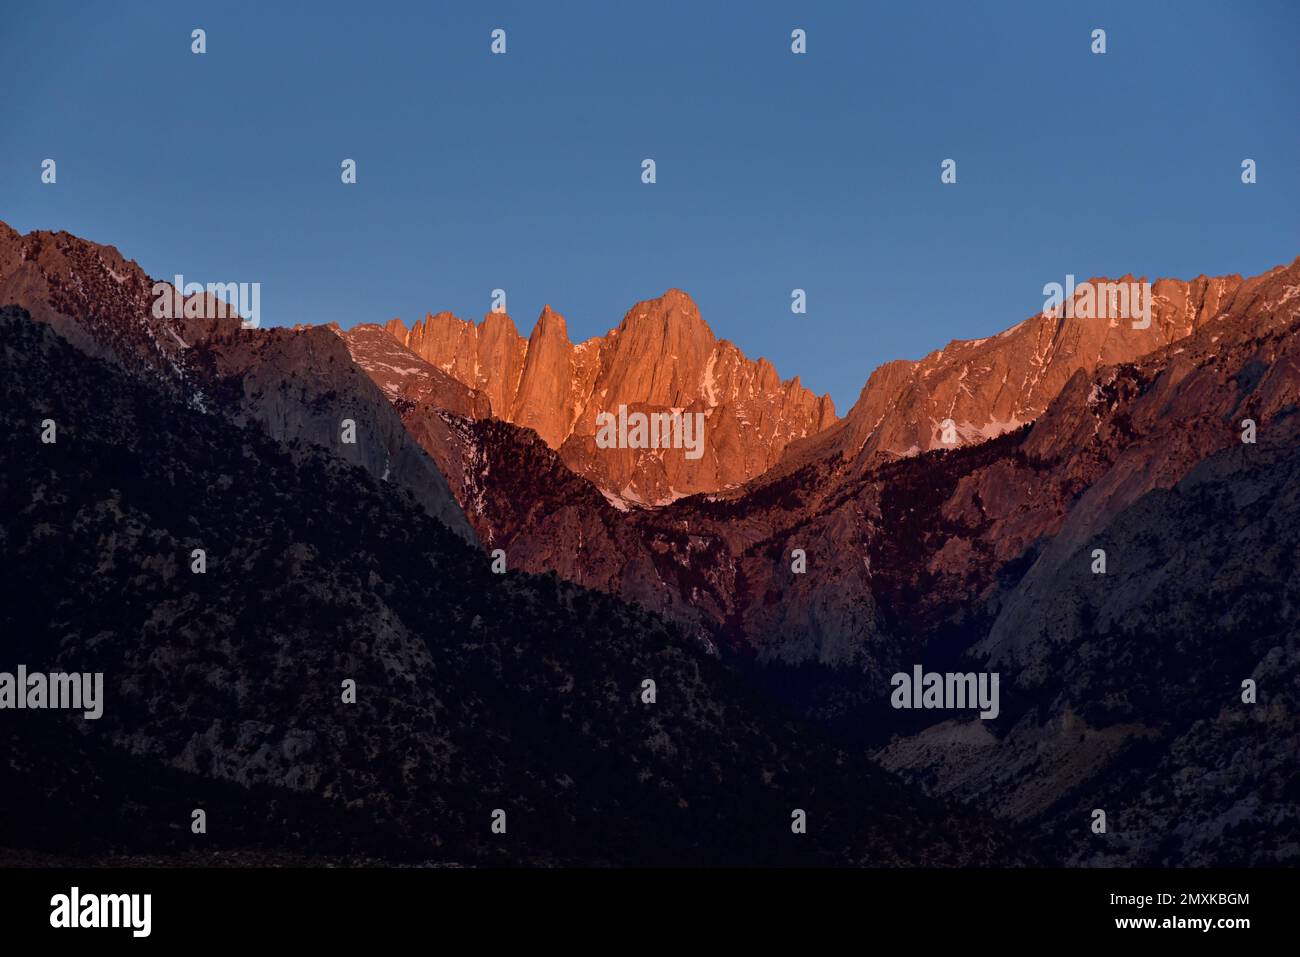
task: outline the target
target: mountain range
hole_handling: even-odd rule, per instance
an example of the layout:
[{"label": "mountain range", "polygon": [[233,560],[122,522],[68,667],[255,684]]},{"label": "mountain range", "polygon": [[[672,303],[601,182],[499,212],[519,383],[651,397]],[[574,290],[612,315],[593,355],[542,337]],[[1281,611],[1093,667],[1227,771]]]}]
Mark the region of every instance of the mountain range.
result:
[{"label": "mountain range", "polygon": [[[6,609],[5,631],[28,662],[101,663],[120,707],[91,732],[29,714],[3,771],[50,836],[76,807],[155,809],[202,790],[244,822],[226,846],[324,854],[320,835],[341,833],[328,852],[468,861],[865,863],[1294,864],[1300,857],[1297,611],[1300,259],[1263,274],[1151,282],[1151,325],[1038,313],[1005,330],[876,369],[847,414],[710,331],[688,294],[675,289],[635,305],[607,335],[572,345],[562,317],[547,306],[526,340],[503,312],[472,325],[443,312],[416,322],[244,330],[238,320],[157,319],[150,311],[152,279],[115,250],[62,233],[19,234],[0,224],[0,280],[7,416],[5,580],[30,600]],[[1001,713],[992,719],[891,707],[890,676],[915,667],[1001,674]],[[618,409],[704,416],[704,453],[597,446],[597,415]],[[147,835],[118,847],[81,835],[67,854],[187,852],[143,810],[114,832]],[[508,804],[539,825],[516,843],[491,842],[486,813]],[[67,747],[110,771],[74,786],[40,755]],[[831,831],[791,845],[790,811],[810,803]],[[204,541],[220,559],[196,585],[181,557]],[[358,675],[366,707],[349,714],[335,692],[341,676]],[[274,837],[276,813],[304,821],[298,846]],[[64,420],[58,445],[41,447],[36,422]],[[661,704],[640,703],[641,680],[657,676]],[[1088,829],[1098,807],[1111,822],[1103,835]],[[339,441],[342,420],[354,422],[356,443]],[[143,785],[131,768],[166,772]]]},{"label": "mountain range", "polygon": [[[572,345],[563,318],[546,306],[526,341],[505,313],[490,313],[476,326],[446,313],[429,315],[409,329],[398,319],[385,324],[385,331],[412,353],[479,394],[487,402],[485,415],[533,430],[574,473],[588,479],[614,503],[663,504],[684,496],[739,486],[775,465],[790,442],[817,434],[837,420],[832,400],[801,387],[798,377],[784,382],[766,359],[750,360],[730,341],[716,339],[687,293],[673,288],[658,298],[637,303],[608,335]],[[597,414],[622,407],[641,412],[703,413],[707,419],[704,454],[698,459],[651,450],[596,448]],[[365,349],[353,349],[354,355],[365,359]]]}]

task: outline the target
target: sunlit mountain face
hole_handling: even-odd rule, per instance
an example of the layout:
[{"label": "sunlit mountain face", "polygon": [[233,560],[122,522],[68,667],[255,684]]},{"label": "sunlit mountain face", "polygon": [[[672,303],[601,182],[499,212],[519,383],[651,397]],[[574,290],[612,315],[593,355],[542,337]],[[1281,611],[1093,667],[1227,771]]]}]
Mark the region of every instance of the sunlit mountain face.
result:
[{"label": "sunlit mountain face", "polygon": [[[19,600],[4,603],[4,853],[17,860],[184,860],[195,852],[193,810],[223,825],[206,847],[235,862],[919,864],[1272,864],[1292,862],[1294,751],[1274,746],[1295,736],[1296,458],[1300,260],[1257,275],[1153,281],[1146,316],[1098,316],[1081,299],[874,371],[847,415],[713,333],[686,291],[636,303],[608,334],[574,345],[549,307],[527,339],[499,312],[474,325],[440,313],[416,324],[258,328],[193,296],[158,310],[159,283],[114,249],[64,234],[2,231],[0,242],[5,428],[3,581]],[[796,840],[752,841],[764,827]],[[1099,807],[1111,825],[1088,828]]]},{"label": "sunlit mountain face", "polygon": [[0,202],[0,886],[0,927],[128,934],[175,936],[373,933],[373,926],[562,928],[605,941],[633,927],[698,935],[739,892],[749,912],[725,930],[829,930],[832,919],[964,935],[1159,928],[1282,927],[1276,873],[1300,865],[1300,197],[1295,130],[1300,5],[1279,0],[999,5],[700,3],[185,4],[0,4],[5,71]]}]

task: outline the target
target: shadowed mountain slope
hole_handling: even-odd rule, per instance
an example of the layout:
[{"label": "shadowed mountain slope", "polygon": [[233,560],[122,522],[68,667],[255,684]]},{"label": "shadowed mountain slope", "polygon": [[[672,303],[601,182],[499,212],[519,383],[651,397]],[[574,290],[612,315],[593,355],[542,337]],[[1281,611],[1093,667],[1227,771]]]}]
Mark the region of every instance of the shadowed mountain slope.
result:
[{"label": "shadowed mountain slope", "polygon": [[[0,842],[77,856],[107,852],[186,856],[196,849],[459,863],[961,863],[1023,860],[1009,841],[898,785],[869,763],[785,718],[674,626],[646,612],[547,576],[493,575],[485,558],[387,483],[319,447],[280,445],[255,425],[238,426],[75,349],[24,313],[9,310],[0,320],[0,383],[5,409],[0,496],[5,515],[0,572],[11,599],[1,605],[4,666],[105,674],[104,715],[96,722],[63,712],[30,711],[0,724]],[[791,809],[804,808],[812,821],[807,836],[790,834]],[[208,809],[208,835],[190,834],[190,810]],[[507,835],[490,833],[491,813],[499,807],[508,815]],[[46,418],[57,422],[57,442],[39,441]],[[206,550],[206,573],[190,570],[196,548]],[[656,703],[642,703],[644,680],[656,681]],[[356,704],[343,703],[341,687],[356,681]]]},{"label": "shadowed mountain slope", "polygon": [[[432,461],[408,435],[378,388],[350,362],[348,352],[326,328],[251,330],[212,295],[186,297],[185,305],[202,304],[195,312],[215,318],[171,318],[154,315],[153,282],[134,261],[126,261],[113,247],[96,244],[65,233],[35,231],[24,236],[0,222],[0,303],[22,306],[84,352],[109,360],[131,375],[181,398],[189,405],[239,423],[255,421],[277,440],[305,442],[328,450],[403,488],[433,515],[470,541],[474,536]],[[355,443],[343,442],[344,420],[355,422]]]}]

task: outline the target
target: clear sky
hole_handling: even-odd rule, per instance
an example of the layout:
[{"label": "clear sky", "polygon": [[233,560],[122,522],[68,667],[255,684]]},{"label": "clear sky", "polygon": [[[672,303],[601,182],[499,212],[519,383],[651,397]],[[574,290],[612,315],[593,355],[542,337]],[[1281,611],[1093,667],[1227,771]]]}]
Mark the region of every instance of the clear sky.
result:
[{"label": "clear sky", "polygon": [[[564,314],[575,342],[616,325],[632,304],[674,286],[688,290],[715,332],[848,408],[875,365],[1004,329],[1043,307],[1042,286],[1070,274],[1172,276],[1257,272],[1300,255],[1300,2],[1280,2],[862,3],[581,2],[461,3],[37,3],[3,0],[0,16],[5,85],[0,112],[0,218],[19,230],[62,229],[115,246],[157,278],[260,282],[262,324],[411,320],[443,308],[479,320],[498,287],[525,335],[545,302]],[[490,31],[507,30],[507,54],[490,55]],[[940,162],[957,159],[957,185],[940,184]],[[807,290],[808,315],[790,314],[794,287]],[[358,161],[358,184],[340,183],[342,159]],[[791,54],[790,31],[807,30],[808,54]],[[57,159],[57,185],[40,183],[40,162]],[[192,28],[207,30],[207,54],[190,53]],[[1242,159],[1257,160],[1258,184],[1241,184]],[[1091,54],[1091,30],[1107,30],[1107,53]],[[657,184],[641,184],[642,159],[657,161]]]}]

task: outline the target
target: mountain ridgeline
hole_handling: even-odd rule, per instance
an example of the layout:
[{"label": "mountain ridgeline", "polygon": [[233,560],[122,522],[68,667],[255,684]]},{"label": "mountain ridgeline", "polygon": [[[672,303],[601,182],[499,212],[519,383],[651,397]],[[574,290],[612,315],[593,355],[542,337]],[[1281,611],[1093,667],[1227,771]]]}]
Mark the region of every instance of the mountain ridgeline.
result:
[{"label": "mountain ridgeline", "polygon": [[[837,420],[830,396],[817,397],[794,379],[783,382],[767,359],[748,360],[732,342],[716,339],[688,294],[673,288],[657,298],[634,304],[618,326],[603,336],[572,345],[564,318],[547,305],[528,339],[521,338],[508,314],[493,312],[476,326],[446,313],[429,315],[409,329],[398,319],[383,327],[397,343],[484,398],[492,417],[534,430],[574,473],[588,479],[616,503],[662,504],[687,495],[739,486],[776,465],[788,444],[817,434]],[[621,406],[636,412],[701,415],[708,421],[698,458],[659,449],[602,448],[597,445],[598,415],[616,415]]]},{"label": "mountain ridgeline", "polygon": [[[392,486],[328,451],[278,442],[259,427],[200,411],[68,345],[25,313],[9,310],[0,321],[7,454],[0,493],[6,516],[3,576],[14,600],[4,604],[5,658],[52,671],[103,672],[107,690],[102,719],[35,711],[5,722],[3,845],[19,848],[39,834],[46,852],[86,855],[235,853],[445,863],[768,863],[905,862],[915,854],[953,864],[982,859],[994,839],[938,802],[929,805],[865,760],[788,721],[677,628],[656,615],[548,576],[493,574],[479,552]],[[788,826],[793,807],[823,819],[824,838],[796,842]],[[201,842],[189,830],[191,808],[205,809],[210,831]],[[54,444],[37,438],[46,418],[60,424]],[[506,811],[506,835],[489,830],[496,809]],[[195,548],[206,551],[206,572],[191,571]],[[344,701],[345,680],[355,681],[355,705]],[[656,701],[644,703],[645,680],[654,681]]]},{"label": "mountain ridgeline", "polygon": [[[1034,828],[1059,860],[1074,863],[1294,863],[1296,846],[1273,838],[1297,820],[1296,796],[1279,783],[1296,769],[1295,749],[1279,744],[1293,731],[1296,622],[1290,566],[1296,565],[1287,456],[1298,438],[1300,270],[1299,262],[1247,279],[1235,276],[1152,282],[1150,325],[1039,314],[988,340],[954,343],[916,363],[896,363],[876,371],[847,417],[787,446],[777,465],[738,488],[688,497],[654,509],[619,507],[533,431],[440,401],[428,383],[439,373],[411,360],[382,382],[412,433],[441,465],[480,538],[522,568],[545,570],[666,614],[717,648],[734,669],[813,723],[877,749],[878,760],[935,793],[970,802],[992,815]],[[994,721],[891,707],[890,676],[916,666],[999,672],[1004,712]],[[1129,788],[1145,774],[1175,770],[1194,742],[1201,774],[1141,812]],[[1247,514],[1171,506],[1184,498],[1234,504],[1256,467],[1280,498]],[[1196,567],[1209,600],[1175,601],[1190,556],[1154,548],[1156,541],[1219,543]],[[1123,832],[1080,842],[1098,793],[1112,793]],[[376,376],[361,328],[343,334],[359,364]],[[1265,614],[1228,610],[1243,587]],[[1220,541],[1235,528],[1247,535],[1234,557]],[[1169,710],[1158,689],[1178,684],[1181,707]],[[1232,791],[1218,786],[1245,752],[1253,763],[1231,774]],[[1240,700],[1247,678],[1261,688],[1256,705]],[[1207,722],[1236,727],[1239,736],[1205,734]],[[1161,677],[1115,669],[1137,659]],[[1231,820],[1238,844],[1216,839]],[[953,422],[955,442],[942,440],[942,420]],[[1122,599],[1123,617],[1102,609]],[[1155,654],[1134,659],[1133,642]],[[1109,567],[1095,572],[1098,547]]]},{"label": "mountain ridgeline", "polygon": [[[237,319],[158,319],[149,311],[151,279],[113,249],[63,234],[0,229],[0,344],[6,397],[3,546],[5,663],[105,674],[104,718],[6,712],[0,847],[79,860],[125,855],[173,860],[216,850],[225,859],[414,861],[419,863],[1292,864],[1300,862],[1297,730],[1300,464],[1300,260],[1261,274],[1152,282],[1147,324],[1040,313],[1003,332],[876,369],[848,414],[713,334],[681,290],[636,304],[608,335],[575,345],[549,306],[525,340],[502,312],[473,325],[441,313],[414,324],[244,329]],[[891,678],[914,669],[999,675],[1000,703],[989,712],[898,708]],[[703,451],[600,447],[596,416],[617,411],[703,416]],[[205,845],[187,827],[197,806],[214,822]],[[806,812],[807,834],[792,833],[794,811]]]}]

